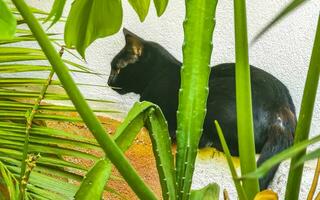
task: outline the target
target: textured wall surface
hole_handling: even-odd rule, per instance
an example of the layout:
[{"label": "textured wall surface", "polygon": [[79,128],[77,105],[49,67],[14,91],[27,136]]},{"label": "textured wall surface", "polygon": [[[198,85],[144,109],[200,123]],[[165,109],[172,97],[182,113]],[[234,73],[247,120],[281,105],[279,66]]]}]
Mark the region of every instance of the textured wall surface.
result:
[{"label": "textured wall surface", "polygon": [[[292,14],[262,37],[257,43],[250,47],[250,63],[271,73],[283,82],[289,89],[299,114],[301,100],[315,33],[316,24],[320,8],[320,1],[312,0]],[[137,16],[127,1],[123,1],[124,15],[123,26],[147,40],[151,40],[159,43],[169,50],[177,59],[182,60],[181,46],[183,41],[183,33],[182,24],[184,17],[184,1],[177,1],[171,0],[165,13],[161,18],[156,17],[155,10],[152,4],[149,13],[144,23],[140,23]],[[233,4],[231,0],[225,0],[218,3],[216,19],[217,23],[214,33],[213,42],[212,65],[225,62],[234,62]],[[112,57],[124,46],[124,35],[120,32],[113,36],[98,40],[87,50],[86,55],[88,65],[91,69],[108,74]],[[235,192],[227,166],[224,162],[215,162],[215,159],[205,160],[198,159],[193,185],[194,188],[198,188],[210,182],[216,182],[229,191],[231,199],[235,199]],[[267,1],[247,0],[249,42],[265,24],[289,2],[289,0],[271,0]],[[133,103],[138,97],[133,94],[121,96],[107,88],[96,88],[89,87],[81,89],[85,95],[114,100],[118,102],[115,107],[123,112],[123,114],[111,116],[121,119]],[[288,163],[284,163],[278,173],[273,184],[273,189],[280,192],[282,200],[285,185]],[[311,135],[320,134],[320,89],[319,89],[313,116]],[[301,195],[301,199],[305,199],[313,173],[315,162],[309,162],[306,167]],[[75,77],[78,81],[107,85],[107,75],[100,78],[94,78],[90,76]],[[48,10],[51,1],[29,0],[33,4]],[[62,31],[62,26],[55,29]]]}]

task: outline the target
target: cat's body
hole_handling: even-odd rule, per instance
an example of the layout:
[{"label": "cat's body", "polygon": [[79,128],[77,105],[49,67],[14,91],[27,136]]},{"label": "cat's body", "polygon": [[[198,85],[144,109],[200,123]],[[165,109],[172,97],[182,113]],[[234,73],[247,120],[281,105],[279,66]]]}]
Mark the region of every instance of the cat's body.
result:
[{"label": "cat's body", "polygon": [[[113,59],[111,72],[108,83],[111,86],[121,88],[115,90],[122,94],[130,92],[134,92],[140,95],[140,100],[153,102],[161,108],[168,123],[170,135],[174,140],[177,126],[176,113],[178,106],[178,92],[180,85],[180,71],[181,63],[172,56],[162,47],[155,43],[146,41],[125,30],[126,40],[127,44],[123,50]],[[256,153],[262,153],[258,161],[258,165],[276,153],[281,151],[291,145],[293,141],[293,134],[296,122],[295,109],[288,90],[281,82],[270,74],[258,68],[251,66],[252,101],[253,109],[255,141]],[[204,123],[203,132],[200,142],[199,147],[212,146],[220,150],[222,150],[214,124],[214,120],[218,121],[222,129],[229,148],[232,155],[238,156],[238,143],[236,119],[235,88],[235,65],[231,63],[214,66],[211,70],[209,82],[209,94],[207,102],[207,112]],[[265,189],[274,176],[278,166],[271,170],[268,174],[260,180],[260,185],[261,189]]]}]

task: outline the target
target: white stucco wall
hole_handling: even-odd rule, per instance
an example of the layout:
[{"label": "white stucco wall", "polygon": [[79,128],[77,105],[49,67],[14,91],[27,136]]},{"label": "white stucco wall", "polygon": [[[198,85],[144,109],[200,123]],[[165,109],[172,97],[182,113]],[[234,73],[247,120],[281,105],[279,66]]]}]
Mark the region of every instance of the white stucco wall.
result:
[{"label": "white stucco wall", "polygon": [[[262,37],[260,41],[250,48],[250,63],[271,73],[283,82],[289,88],[298,112],[299,113],[303,89],[311,53],[320,6],[320,2],[316,0],[311,0]],[[139,35],[145,39],[158,42],[166,48],[180,61],[182,57],[181,47],[183,40],[183,33],[182,24],[184,17],[184,1],[177,1],[171,0],[165,13],[161,18],[156,17],[154,6],[151,5],[150,12],[144,23],[140,23],[137,16],[127,1],[123,1],[124,17],[123,26]],[[217,21],[214,33],[212,61],[212,65],[225,62],[234,62],[233,4],[231,0],[219,0],[216,17]],[[91,69],[108,74],[109,72],[111,59],[124,45],[124,35],[120,32],[113,36],[98,40],[87,50],[86,55],[88,65]],[[193,187],[197,188],[203,186],[212,181],[216,182],[229,191],[231,199],[235,199],[235,191],[230,176],[228,180],[228,169],[226,164],[222,162],[214,162],[214,159],[204,161],[199,159],[197,163]],[[277,13],[290,1],[286,0],[271,0],[267,1],[247,0],[248,25],[249,41]],[[88,87],[82,89],[85,95],[114,100],[118,102],[115,107],[125,113],[111,117],[121,118],[138,97],[132,94],[124,96],[120,96],[108,88],[96,88]],[[311,132],[313,136],[320,133],[320,89],[318,89],[318,96],[315,105]],[[276,177],[273,189],[280,192],[282,200],[285,183],[285,176],[288,163],[284,163]],[[315,163],[311,162],[307,164],[301,199],[305,198],[312,175]],[[90,76],[75,77],[78,81],[107,85],[107,76],[100,78],[94,78]],[[33,4],[44,9],[50,8],[50,1],[28,0]],[[55,28],[61,32],[62,27]]]}]

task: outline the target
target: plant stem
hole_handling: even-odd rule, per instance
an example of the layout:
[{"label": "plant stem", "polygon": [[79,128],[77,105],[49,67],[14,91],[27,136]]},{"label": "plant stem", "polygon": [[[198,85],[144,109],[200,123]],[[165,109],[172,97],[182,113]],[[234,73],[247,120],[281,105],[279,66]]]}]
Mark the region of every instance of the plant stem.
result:
[{"label": "plant stem", "polygon": [[178,121],[177,136],[177,159],[176,164],[177,172],[176,177],[178,188],[177,192],[180,199],[189,199],[190,195],[190,190],[194,168],[195,159],[200,138],[202,133],[204,120],[206,112],[206,105],[208,93],[208,83],[210,72],[210,61],[212,49],[212,35],[215,23],[214,19],[217,2],[216,0],[186,0],[186,15],[184,23],[184,33],[183,58],[183,65],[181,69],[181,88],[179,92],[179,106],[177,114]]},{"label": "plant stem", "polygon": [[317,187],[318,181],[320,174],[320,158],[318,158],[317,163],[317,165],[315,171],[314,176],[310,190],[308,194],[307,200],[312,200],[316,189]]},{"label": "plant stem", "polygon": [[12,0],[15,5],[27,23],[42,49],[60,80],[69,97],[75,106],[78,112],[106,154],[106,155],[116,167],[120,173],[128,183],[129,185],[140,199],[157,199],[155,195],[147,185],[146,185],[126,158],[123,153],[111,137],[105,130],[83,97],[71,76],[67,67],[63,62],[40,25],[39,23],[33,15],[26,3],[22,0]]},{"label": "plant stem", "polygon": [[[256,169],[255,151],[253,123],[252,108],[251,93],[250,70],[248,52],[247,26],[246,19],[246,7],[245,0],[234,0],[234,11],[235,31],[236,63],[236,97],[237,119],[237,126],[239,149],[240,160],[241,166],[241,173],[244,174],[255,171]],[[259,192],[259,188],[258,179],[248,179],[243,181],[243,186],[248,197],[248,199],[254,199],[255,194]]]},{"label": "plant stem", "polygon": [[27,111],[26,116],[26,124],[25,137],[25,141],[23,149],[22,162],[21,166],[20,179],[20,199],[24,199],[25,195],[25,191],[27,183],[24,179],[23,177],[25,176],[27,161],[28,149],[29,141],[30,131],[32,127],[32,123],[35,115],[36,114],[41,102],[44,98],[46,92],[54,74],[55,73],[52,69],[45,83],[42,88],[38,97],[31,111],[29,110]]},{"label": "plant stem", "polygon": [[[320,69],[320,16],[319,14],[318,22],[314,44],[311,57],[310,63],[303,95],[299,117],[295,133],[295,137],[294,144],[300,143],[300,142],[308,139],[314,106],[319,81]],[[305,155],[306,151],[305,150],[294,157],[293,157],[291,161],[289,174],[287,183],[286,194],[285,196],[286,200],[297,200],[299,197],[300,187],[303,169],[303,164],[297,167],[295,167],[300,158]]]}]

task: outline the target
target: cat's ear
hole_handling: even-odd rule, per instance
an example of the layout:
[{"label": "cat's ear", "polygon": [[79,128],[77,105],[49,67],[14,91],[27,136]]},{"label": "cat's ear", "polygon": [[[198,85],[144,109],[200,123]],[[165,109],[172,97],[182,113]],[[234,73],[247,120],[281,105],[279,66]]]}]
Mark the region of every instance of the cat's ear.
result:
[{"label": "cat's ear", "polygon": [[135,34],[131,32],[125,28],[123,28],[123,32],[125,37],[126,42],[126,46],[132,48],[134,54],[140,56],[142,55],[143,47],[143,42],[144,40]]}]

